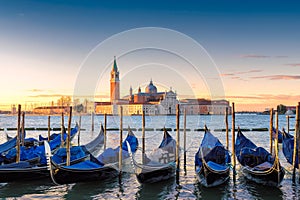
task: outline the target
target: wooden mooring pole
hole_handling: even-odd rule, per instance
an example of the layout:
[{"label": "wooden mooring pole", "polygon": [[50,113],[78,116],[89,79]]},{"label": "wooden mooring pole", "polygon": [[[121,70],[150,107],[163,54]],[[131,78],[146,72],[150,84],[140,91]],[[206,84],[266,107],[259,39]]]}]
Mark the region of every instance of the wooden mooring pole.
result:
[{"label": "wooden mooring pole", "polygon": [[[293,171],[292,180],[294,184],[296,180],[296,155],[298,150],[298,163],[299,161],[299,128],[300,122],[299,124],[300,116],[300,102],[298,102],[298,105],[296,107],[296,121],[295,125],[294,140],[293,158]],[[297,146],[298,144],[298,148],[297,150]],[[299,167],[299,162],[298,165]]]},{"label": "wooden mooring pole", "polygon": [[104,117],[104,151],[106,148],[107,134],[107,115],[105,112]]},{"label": "wooden mooring pole", "polygon": [[186,107],[184,110],[184,128],[183,126],[184,130],[184,138],[182,139],[184,139],[183,143],[184,141],[184,167],[186,170]]},{"label": "wooden mooring pole", "polygon": [[145,112],[143,109],[142,114],[142,162],[144,165],[145,157]]},{"label": "wooden mooring pole", "polygon": [[81,134],[80,136],[81,132],[81,115],[79,115],[79,123],[78,127],[79,125],[78,129],[79,127],[78,132],[78,146],[80,146],[80,138]]},{"label": "wooden mooring pole", "polygon": [[297,109],[297,119],[296,123],[297,129],[296,127],[295,131],[297,135],[297,144],[298,150],[297,148],[298,156],[298,171],[299,183],[300,181],[300,163],[299,159],[300,153],[300,102],[298,102]]},{"label": "wooden mooring pole", "polygon": [[273,151],[273,139],[272,141],[273,133],[273,109],[274,108],[270,109],[270,126],[269,130],[270,136],[270,152],[272,155]]},{"label": "wooden mooring pole", "polygon": [[17,134],[16,149],[17,150],[16,161],[17,163],[20,162],[20,126],[21,110],[21,106],[19,103],[18,108],[18,113],[17,128]]},{"label": "wooden mooring pole", "polygon": [[300,183],[300,164],[299,160],[300,150],[300,102],[298,102],[298,104],[296,108],[296,120],[295,129],[294,142],[294,146],[293,163],[294,168],[293,175],[293,182],[295,182],[295,179],[296,175],[294,175],[296,170],[296,152],[298,152],[298,166],[299,172],[298,170],[299,181]]},{"label": "wooden mooring pole", "polygon": [[66,150],[67,154],[67,163],[66,163],[68,167],[70,164],[70,159],[71,155],[70,154],[70,150],[71,136],[70,138],[71,132],[71,128],[72,112],[72,106],[70,106],[69,117],[68,123],[68,127],[67,142]]},{"label": "wooden mooring pole", "polygon": [[175,156],[176,160],[176,181],[178,185],[179,183],[179,179],[180,163],[180,155],[179,157],[180,149],[180,108],[178,103],[176,106],[176,152]]},{"label": "wooden mooring pole", "polygon": [[91,130],[93,133],[94,129],[94,112],[92,112],[91,115]]},{"label": "wooden mooring pole", "polygon": [[225,114],[225,119],[226,133],[226,149],[229,150],[229,135],[228,120],[228,107],[226,107]]},{"label": "wooden mooring pole", "polygon": [[235,181],[236,169],[236,162],[235,147],[235,105],[236,104],[232,103],[232,149],[233,163],[232,161],[233,165],[233,177]]},{"label": "wooden mooring pole", "polygon": [[48,117],[48,143],[50,140],[50,128],[51,130],[50,123],[50,114]]},{"label": "wooden mooring pole", "polygon": [[[278,150],[279,152],[278,142],[279,126],[279,121],[278,116],[279,114],[277,109],[276,114],[276,134],[274,142],[275,148],[274,147],[275,155],[275,162],[277,163],[276,168],[277,166],[277,170],[278,172],[280,171],[279,160],[279,154]],[[280,180],[280,174],[279,172],[278,174],[277,180]]]},{"label": "wooden mooring pole", "polygon": [[22,114],[22,118],[21,133],[21,142],[22,146],[24,146],[25,134],[25,113],[23,110]]},{"label": "wooden mooring pole", "polygon": [[287,133],[289,133],[290,125],[289,118],[290,120],[290,115],[288,115],[286,116],[287,120]]},{"label": "wooden mooring pole", "polygon": [[119,156],[119,173],[120,177],[122,173],[122,150],[123,134],[122,136],[123,128],[123,108],[124,107],[120,106],[120,143],[119,147],[120,145]]},{"label": "wooden mooring pole", "polygon": [[64,128],[64,114],[62,111],[61,118],[61,145],[60,145],[62,149],[64,146],[64,131],[65,133]]}]

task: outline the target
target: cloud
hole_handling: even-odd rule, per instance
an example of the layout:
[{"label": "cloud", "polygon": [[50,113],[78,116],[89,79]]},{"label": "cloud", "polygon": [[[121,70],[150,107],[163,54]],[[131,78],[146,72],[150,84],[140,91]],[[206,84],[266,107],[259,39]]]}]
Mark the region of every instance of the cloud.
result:
[{"label": "cloud", "polygon": [[271,56],[264,55],[252,54],[246,54],[244,55],[239,56],[242,58],[270,58]]},{"label": "cloud", "polygon": [[219,75],[224,77],[228,76],[235,76],[235,74],[233,73],[223,73]]},{"label": "cloud", "polygon": [[232,99],[256,99],[254,100],[262,99],[262,97],[258,96],[241,96],[235,95],[237,96],[226,96],[226,100],[227,98]]},{"label": "cloud", "polygon": [[26,91],[30,92],[48,92],[48,91],[40,89],[30,89]]},{"label": "cloud", "polygon": [[225,77],[230,77],[232,79],[246,81],[243,77],[239,76],[240,75],[248,74],[253,73],[258,73],[264,71],[262,70],[251,70],[247,71],[234,72],[230,73],[224,73],[220,74],[220,76]]},{"label": "cloud", "polygon": [[246,54],[239,56],[242,58],[288,58],[288,56],[284,55],[270,56],[266,55],[254,54]]},{"label": "cloud", "polygon": [[276,56],[274,57],[276,58],[288,58],[288,56],[280,55]]},{"label": "cloud", "polygon": [[256,73],[264,71],[262,70],[250,70],[248,71],[242,71],[238,72],[226,73],[222,73],[221,76],[234,76],[243,74]]},{"label": "cloud", "polygon": [[280,100],[278,101],[287,100],[295,100],[293,101],[298,102],[300,98],[300,95],[296,95],[284,94],[273,95],[269,94],[259,94],[259,95],[262,99],[275,100]]},{"label": "cloud", "polygon": [[268,76],[257,76],[251,77],[249,78],[256,79],[261,79],[276,80],[300,80],[300,75],[270,75]]},{"label": "cloud", "polygon": [[54,98],[59,97],[65,96],[69,96],[71,95],[63,94],[39,94],[35,95],[31,95],[27,97],[31,97],[32,99],[32,97],[37,98],[52,98],[56,97]]},{"label": "cloud", "polygon": [[288,63],[290,64],[285,64],[286,66],[299,67],[300,67],[300,63]]}]

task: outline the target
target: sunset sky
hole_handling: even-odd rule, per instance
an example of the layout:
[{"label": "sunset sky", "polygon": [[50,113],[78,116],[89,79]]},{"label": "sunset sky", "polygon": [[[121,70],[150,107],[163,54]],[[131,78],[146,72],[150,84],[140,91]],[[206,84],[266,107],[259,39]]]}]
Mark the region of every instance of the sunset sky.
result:
[{"label": "sunset sky", "polygon": [[[248,0],[242,1],[168,1],[79,1],[75,0],[65,1],[32,1],[8,1],[0,0],[0,58],[1,76],[0,80],[1,88],[0,109],[9,109],[10,105],[19,103],[28,105],[44,103],[55,101],[62,95],[73,95],[75,84],[83,67],[91,54],[100,43],[125,31],[145,27],[159,27],[176,31],[196,41],[206,50],[218,70],[224,89],[225,98],[235,103],[238,111],[262,111],[266,108],[274,107],[278,104],[295,105],[300,101],[300,4],[295,1],[281,1],[277,0],[269,1]],[[163,52],[148,50],[131,52],[126,55],[118,55],[117,49],[121,47],[117,44],[107,48],[107,52],[116,52],[121,78],[121,95],[127,95],[131,85],[136,93],[139,86],[144,87],[148,84],[151,78],[161,91],[171,88],[178,93],[180,99],[188,97],[195,98],[208,97],[208,89],[204,79],[194,77],[194,72],[181,59],[175,60],[169,52]],[[99,101],[107,100],[109,93],[109,72],[113,59],[112,55],[108,63],[97,63],[100,69],[92,72],[99,75],[95,99]],[[106,53],[94,56],[105,57]],[[192,54],[196,52],[186,52]]]}]

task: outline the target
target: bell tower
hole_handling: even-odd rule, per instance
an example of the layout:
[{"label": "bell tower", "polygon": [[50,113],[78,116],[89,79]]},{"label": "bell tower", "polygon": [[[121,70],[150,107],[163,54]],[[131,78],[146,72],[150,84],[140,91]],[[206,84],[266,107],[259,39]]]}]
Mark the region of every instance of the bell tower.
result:
[{"label": "bell tower", "polygon": [[110,100],[112,103],[120,99],[120,86],[119,73],[116,61],[116,57],[114,57],[114,61],[111,72],[110,85]]}]

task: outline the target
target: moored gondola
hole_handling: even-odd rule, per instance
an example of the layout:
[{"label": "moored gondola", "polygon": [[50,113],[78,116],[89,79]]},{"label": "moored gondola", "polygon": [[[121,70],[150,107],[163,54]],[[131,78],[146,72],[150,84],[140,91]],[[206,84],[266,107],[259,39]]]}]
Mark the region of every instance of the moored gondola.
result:
[{"label": "moored gondola", "polygon": [[230,169],[230,165],[231,159],[228,151],[219,140],[209,132],[205,126],[205,134],[203,138],[200,146],[197,153],[195,155],[195,169],[197,177],[199,181],[203,186],[208,187],[214,187],[220,185],[224,183],[229,179]]},{"label": "moored gondola", "polygon": [[[107,149],[101,154],[97,157],[94,157],[89,151],[87,154],[87,158],[78,162],[72,164],[72,163],[68,166],[64,164],[63,165],[57,162],[55,156],[50,156],[50,151],[49,147],[46,142],[45,148],[48,155],[48,166],[50,170],[50,174],[53,182],[56,184],[63,184],[79,182],[94,181],[99,181],[115,177],[120,173],[118,168],[119,162],[119,156],[120,146],[114,149],[110,148]],[[130,130],[125,140],[122,144],[122,153],[123,163],[129,156],[126,143],[127,141],[130,145],[131,149],[135,152],[138,146],[138,141],[134,134]]]},{"label": "moored gondola", "polygon": [[284,168],[280,164],[279,159],[276,153],[274,158],[267,150],[261,147],[257,147],[252,141],[245,137],[239,129],[238,132],[235,144],[235,150],[236,156],[239,162],[242,166],[242,172],[246,178],[260,184],[271,186],[276,186],[276,187],[280,186],[281,181],[282,181],[285,174]]},{"label": "moored gondola", "polygon": [[162,141],[159,147],[151,152],[148,156],[144,153],[144,163],[137,162],[134,155],[132,157],[133,162],[137,179],[141,183],[152,183],[168,179],[175,176],[175,156],[176,142],[168,132],[164,128],[164,136]]},{"label": "moored gondola", "polygon": [[[45,149],[44,145],[40,145],[42,146],[37,146],[26,154],[32,154],[32,156],[28,156],[23,158],[20,162],[13,162],[8,164],[4,164],[0,165],[0,182],[15,182],[19,180],[31,180],[36,179],[45,178],[49,177],[49,172],[47,169],[47,165],[45,153]],[[103,143],[103,130],[102,128],[99,134],[94,140],[87,144],[87,149],[83,144],[83,147],[77,147],[72,149],[70,155],[71,153],[71,163],[76,163],[87,157],[88,150],[92,150],[96,147],[94,142],[99,141]],[[55,154],[56,160],[61,164],[66,162],[66,153],[60,148]],[[50,151],[55,149],[59,146],[60,142],[60,136],[58,136],[58,139],[52,140],[49,147]],[[76,125],[75,128],[71,130],[71,135],[77,133],[78,129]]]}]

